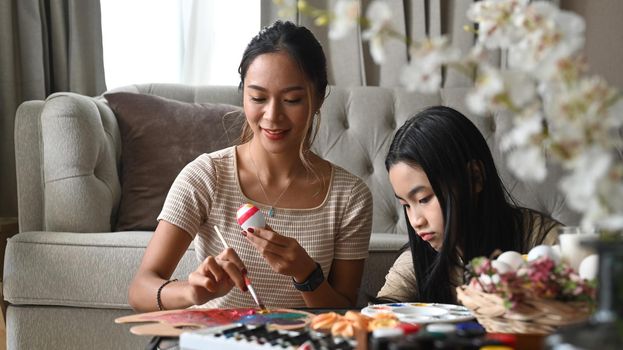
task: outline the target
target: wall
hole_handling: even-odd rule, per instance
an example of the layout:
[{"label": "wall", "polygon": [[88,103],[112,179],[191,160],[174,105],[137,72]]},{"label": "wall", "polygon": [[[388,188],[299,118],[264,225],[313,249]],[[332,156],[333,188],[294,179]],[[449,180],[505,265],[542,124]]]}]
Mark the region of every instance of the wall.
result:
[{"label": "wall", "polygon": [[623,91],[623,69],[620,68],[623,63],[623,1],[619,0],[560,0],[561,8],[572,11],[580,15],[585,19],[587,27],[586,32],[585,54],[587,58],[589,66],[589,72],[602,76],[611,84]]}]

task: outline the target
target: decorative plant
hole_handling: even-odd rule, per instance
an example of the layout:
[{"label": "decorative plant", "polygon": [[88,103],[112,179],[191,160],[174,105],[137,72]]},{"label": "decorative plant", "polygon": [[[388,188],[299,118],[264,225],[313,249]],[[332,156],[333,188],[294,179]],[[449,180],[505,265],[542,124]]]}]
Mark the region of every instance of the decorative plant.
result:
[{"label": "decorative plant", "polygon": [[[330,39],[340,38],[360,24],[365,30],[362,35],[369,43],[371,56],[377,64],[385,59],[385,44],[392,39],[405,40],[409,46],[411,62],[402,69],[401,81],[408,90],[430,93],[437,90],[442,80],[441,67],[447,67],[466,72],[477,71],[477,77],[466,101],[470,110],[475,113],[503,113],[512,118],[513,126],[501,142],[509,167],[519,179],[542,182],[547,176],[546,162],[550,161],[560,164],[566,172],[558,184],[571,208],[583,214],[582,226],[609,231],[623,230],[623,101],[620,92],[600,77],[588,75],[584,61],[579,52],[584,43],[584,20],[574,13],[563,11],[546,1],[510,0],[482,0],[471,5],[466,15],[474,24],[465,28],[477,34],[476,42],[469,52],[463,53],[452,47],[447,37],[432,37],[419,41],[411,41],[394,28],[390,7],[382,0],[371,1],[363,17],[358,0],[338,0],[331,11],[312,7],[304,0],[274,0],[286,11],[298,8],[300,12],[312,17],[317,25],[328,25]],[[486,58],[491,51],[500,49],[508,51],[508,67],[502,69],[489,64]]]},{"label": "decorative plant", "polygon": [[468,266],[468,272],[471,277],[468,286],[489,293],[494,293],[502,297],[506,308],[511,309],[520,304],[525,298],[552,299],[564,301],[584,301],[593,305],[595,301],[596,285],[596,280],[584,280],[568,264],[561,262],[557,263],[546,255],[533,261],[524,264],[516,270],[510,270],[502,271],[495,267],[494,261],[484,257],[474,258]]}]

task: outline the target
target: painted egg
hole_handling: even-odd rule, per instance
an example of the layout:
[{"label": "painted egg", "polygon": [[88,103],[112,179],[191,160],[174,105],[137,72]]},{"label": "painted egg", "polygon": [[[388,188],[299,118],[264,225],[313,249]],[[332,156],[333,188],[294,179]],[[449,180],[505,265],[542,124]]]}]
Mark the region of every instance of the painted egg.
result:
[{"label": "painted egg", "polygon": [[510,271],[515,271],[525,264],[525,260],[521,254],[515,251],[506,251],[499,255],[495,261],[501,262],[507,264],[512,270]]},{"label": "painted egg", "polygon": [[582,260],[579,266],[578,272],[580,277],[587,280],[592,280],[596,278],[598,273],[598,267],[599,263],[597,254],[591,254]]},{"label": "painted egg", "polygon": [[560,262],[560,257],[552,247],[547,245],[539,245],[534,247],[529,251],[527,260],[530,262],[536,260],[541,257],[545,256],[554,261],[556,264]]},{"label": "painted egg", "polygon": [[492,262],[491,260],[491,266],[500,274],[504,274],[509,272],[516,271],[510,265],[502,261],[497,260],[493,260]]},{"label": "painted egg", "polygon": [[266,224],[264,216],[262,212],[255,206],[248,203],[243,205],[238,209],[237,214],[237,221],[240,226],[245,230],[246,230],[250,227],[264,228]]}]

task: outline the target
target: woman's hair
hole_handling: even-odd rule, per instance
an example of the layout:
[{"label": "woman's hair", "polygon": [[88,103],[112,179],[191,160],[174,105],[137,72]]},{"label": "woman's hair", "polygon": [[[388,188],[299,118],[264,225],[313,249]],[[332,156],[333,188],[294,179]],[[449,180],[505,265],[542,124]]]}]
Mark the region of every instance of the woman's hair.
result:
[{"label": "woman's hair", "polygon": [[[425,109],[407,121],[397,132],[391,144],[385,163],[388,172],[393,165],[401,162],[424,171],[440,204],[444,221],[444,240],[441,249],[437,252],[417,235],[407,218],[407,227],[420,300],[430,302],[454,303],[451,281],[455,273],[460,272],[463,264],[478,256],[490,256],[497,248],[503,251],[512,250],[525,252],[527,246],[526,231],[532,231],[534,222],[524,220],[524,209],[518,207],[504,186],[497,172],[491,153],[485,140],[475,125],[461,113],[449,107],[437,106]],[[548,230],[541,226],[537,240],[541,242]],[[480,185],[480,192],[474,189]]]},{"label": "woman's hair", "polygon": [[[256,58],[263,54],[279,52],[285,52],[295,61],[310,83],[308,87],[308,104],[310,108],[306,135],[300,147],[300,155],[304,164],[308,164],[304,156],[307,150],[311,147],[320,122],[320,112],[313,110],[313,106],[319,108],[325,98],[328,84],[326,60],[322,46],[308,29],[290,22],[275,21],[275,23],[262,29],[250,42],[244,52],[238,69],[241,79],[239,86],[240,91],[244,88],[244,81],[249,67]],[[248,142],[252,137],[252,131],[246,123],[241,136],[241,142]],[[317,125],[312,126],[313,119]],[[314,113],[318,116],[313,117]]]}]

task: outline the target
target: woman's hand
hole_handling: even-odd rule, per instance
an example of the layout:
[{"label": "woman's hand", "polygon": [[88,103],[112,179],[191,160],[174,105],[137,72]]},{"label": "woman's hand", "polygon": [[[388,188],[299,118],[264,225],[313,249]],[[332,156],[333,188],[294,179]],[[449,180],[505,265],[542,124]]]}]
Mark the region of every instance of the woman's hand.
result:
[{"label": "woman's hand", "polygon": [[243,291],[247,291],[243,275],[246,271],[244,265],[241,260],[233,249],[227,248],[215,257],[209,256],[200,264],[196,270],[189,275],[188,280],[190,288],[189,300],[194,305],[201,305],[215,298],[221,297],[225,295],[235,286],[239,288]]},{"label": "woman's hand", "polygon": [[249,228],[248,231],[243,231],[248,241],[252,243],[261,254],[275,272],[292,277],[298,282],[304,282],[316,267],[316,263],[309,255],[306,251],[295,239],[284,236],[277,233],[267,226],[266,228]]}]

